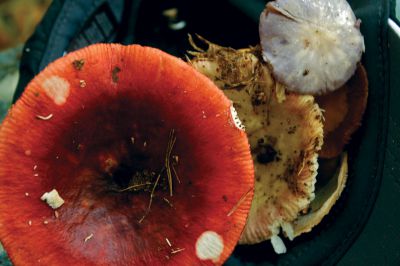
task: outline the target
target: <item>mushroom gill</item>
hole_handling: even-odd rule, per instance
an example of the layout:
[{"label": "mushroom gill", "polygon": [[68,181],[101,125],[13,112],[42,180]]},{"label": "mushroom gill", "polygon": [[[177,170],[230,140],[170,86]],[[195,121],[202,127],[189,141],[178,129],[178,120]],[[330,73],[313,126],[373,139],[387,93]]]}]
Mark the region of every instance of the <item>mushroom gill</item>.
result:
[{"label": "mushroom gill", "polygon": [[304,96],[291,93],[285,94],[283,86],[273,79],[267,65],[261,60],[261,51],[259,47],[237,50],[223,47],[207,42],[208,50],[202,50],[194,44],[191,38],[192,45],[198,51],[190,53],[195,57],[189,60],[193,66],[213,80],[233,102],[244,125],[250,142],[255,169],[255,194],[247,223],[239,243],[246,244],[257,243],[271,238],[276,239],[281,227],[294,221],[303,210],[307,209],[310,203],[314,198],[314,186],[318,169],[317,157],[323,141],[322,114],[315,102],[313,96]]}]

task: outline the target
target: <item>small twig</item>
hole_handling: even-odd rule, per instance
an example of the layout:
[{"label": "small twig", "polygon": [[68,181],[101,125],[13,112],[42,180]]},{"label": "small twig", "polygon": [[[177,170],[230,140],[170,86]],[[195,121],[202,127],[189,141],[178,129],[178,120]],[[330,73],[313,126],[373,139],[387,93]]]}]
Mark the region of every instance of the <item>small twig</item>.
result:
[{"label": "small twig", "polygon": [[162,172],[166,169],[163,166],[163,168],[158,175],[151,192],[150,197],[149,203],[145,213],[142,218],[137,222],[141,223],[144,220],[150,211],[150,210],[152,203],[154,195],[155,190],[158,184],[161,177]]},{"label": "small twig", "polygon": [[42,120],[48,120],[52,118],[53,116],[53,114],[50,114],[47,116],[36,115],[36,118]]},{"label": "small twig", "polygon": [[87,236],[84,240],[85,243],[91,239],[92,237],[93,239],[93,233],[91,233],[91,234]]},{"label": "small twig", "polygon": [[128,187],[121,190],[118,190],[118,192],[122,192],[126,191],[131,190],[138,187],[142,187],[144,186],[154,184],[150,182],[145,182],[147,183],[133,185]]},{"label": "small twig", "polygon": [[169,246],[172,247],[172,245],[168,238],[165,238],[166,241]]},{"label": "small twig", "polygon": [[239,200],[227,215],[228,217],[232,215],[243,202],[251,191],[252,191],[253,188],[249,188],[249,189]]},{"label": "small twig", "polygon": [[181,182],[176,170],[174,166],[174,164],[172,164],[172,169],[179,184],[181,184]]},{"label": "small twig", "polygon": [[170,160],[171,155],[174,145],[176,141],[176,138],[174,134],[175,132],[173,128],[170,132],[169,136],[169,140],[166,153],[165,162],[165,167],[167,171],[167,174],[169,186],[170,196],[173,196],[173,187],[172,176]]},{"label": "small twig", "polygon": [[[153,187],[151,191],[149,203],[145,213],[141,219],[137,222],[141,223],[149,213],[151,208],[155,192],[156,189],[159,183],[162,173],[166,170],[168,182],[170,196],[173,196],[173,178],[172,173],[173,171],[177,178],[179,183],[180,183],[179,177],[178,177],[173,165],[170,161],[172,151],[176,142],[175,130],[173,129],[172,129],[169,134],[169,138],[165,157],[164,165],[156,179],[156,180]],[[171,205],[172,205],[168,200],[164,198],[164,202],[165,201]],[[171,171],[171,165],[172,165],[172,171]],[[127,190],[128,188],[124,189]]]},{"label": "small twig", "polygon": [[179,248],[177,249],[173,250],[175,249],[171,250],[171,254],[175,254],[185,250],[185,248]]},{"label": "small twig", "polygon": [[196,51],[204,53],[206,51],[204,50],[195,44],[195,43],[191,34],[188,34],[188,39],[189,43]]},{"label": "small twig", "polygon": [[303,158],[302,162],[301,167],[298,172],[297,175],[299,176],[302,172],[305,166],[305,161]]},{"label": "small twig", "polygon": [[164,197],[163,200],[172,208],[173,208],[173,204],[167,199]]}]

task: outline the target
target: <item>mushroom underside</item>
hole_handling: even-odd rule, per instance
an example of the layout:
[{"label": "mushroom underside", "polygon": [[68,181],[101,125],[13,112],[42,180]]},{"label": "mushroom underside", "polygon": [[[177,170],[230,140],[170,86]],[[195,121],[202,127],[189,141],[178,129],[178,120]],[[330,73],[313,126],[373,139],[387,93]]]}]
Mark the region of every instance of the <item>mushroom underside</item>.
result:
[{"label": "mushroom underside", "polygon": [[193,66],[214,81],[232,101],[246,129],[250,142],[255,169],[255,195],[245,229],[240,240],[241,244],[252,244],[266,240],[279,233],[281,227],[295,220],[302,211],[306,209],[314,198],[314,187],[318,165],[317,160],[318,152],[322,144],[322,113],[314,101],[313,96],[305,96],[294,94],[282,94],[281,84],[274,81],[267,66],[260,59],[260,51],[258,47],[238,50],[226,48],[207,42],[209,46],[208,51],[199,51],[192,53],[195,57],[189,61]]}]

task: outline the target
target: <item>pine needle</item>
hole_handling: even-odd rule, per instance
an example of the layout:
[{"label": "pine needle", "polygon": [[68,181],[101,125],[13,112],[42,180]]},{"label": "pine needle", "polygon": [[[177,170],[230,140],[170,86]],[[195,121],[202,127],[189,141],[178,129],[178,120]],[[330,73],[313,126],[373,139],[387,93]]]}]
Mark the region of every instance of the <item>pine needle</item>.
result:
[{"label": "pine needle", "polygon": [[137,222],[141,223],[144,220],[150,211],[154,196],[154,193],[157,186],[161,177],[162,173],[165,169],[166,168],[163,168],[158,175],[151,192],[150,197],[149,203],[145,213],[142,218]]},{"label": "pine needle", "polygon": [[167,172],[168,182],[169,186],[170,196],[173,196],[173,182],[172,178],[171,165],[170,161],[171,155],[174,145],[176,141],[176,138],[174,129],[173,128],[170,132],[169,136],[169,140],[166,153],[165,162],[165,168]]},{"label": "pine needle", "polygon": [[[171,162],[171,154],[177,139],[175,135],[175,131],[176,130],[172,129],[169,134],[169,138],[168,142],[165,156],[164,167],[163,167],[158,175],[151,191],[149,203],[145,213],[142,218],[137,222],[141,223],[144,220],[149,213],[153,202],[153,199],[155,195],[155,191],[160,181],[160,179],[164,171],[165,170],[167,174],[167,178],[170,196],[173,196],[173,177],[172,172],[172,170],[177,179],[180,184],[180,181],[176,171],[173,164]],[[147,184],[141,184],[133,186],[124,189],[123,191],[131,189],[134,187],[142,186],[145,185],[149,185]],[[149,183],[152,184],[154,183]]]},{"label": "pine needle", "polygon": [[174,166],[174,164],[172,164],[172,169],[179,184],[181,184],[181,182],[176,170]]},{"label": "pine needle", "polygon": [[134,189],[136,188],[145,186],[153,184],[154,183],[149,182],[145,182],[147,183],[133,185],[123,189],[119,190],[118,191],[118,192],[122,192]]},{"label": "pine needle", "polygon": [[249,194],[252,190],[254,188],[249,188],[249,189],[239,200],[233,207],[227,215],[228,217],[232,215],[244,201]]}]

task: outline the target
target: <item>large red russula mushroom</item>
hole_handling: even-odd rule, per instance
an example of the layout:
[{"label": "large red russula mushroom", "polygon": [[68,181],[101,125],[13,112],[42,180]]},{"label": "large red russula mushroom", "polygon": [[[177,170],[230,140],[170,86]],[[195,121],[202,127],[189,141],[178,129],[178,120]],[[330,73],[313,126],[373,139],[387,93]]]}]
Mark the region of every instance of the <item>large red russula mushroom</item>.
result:
[{"label": "large red russula mushroom", "polygon": [[[15,265],[179,265],[222,264],[234,248],[245,224],[253,195],[253,165],[246,135],[237,118],[231,103],[213,83],[182,61],[155,49],[138,46],[129,46],[98,44],[67,55],[49,66],[30,83],[1,126],[0,133],[0,232],[1,240]],[[58,192],[64,203],[50,202],[53,188]]]}]

